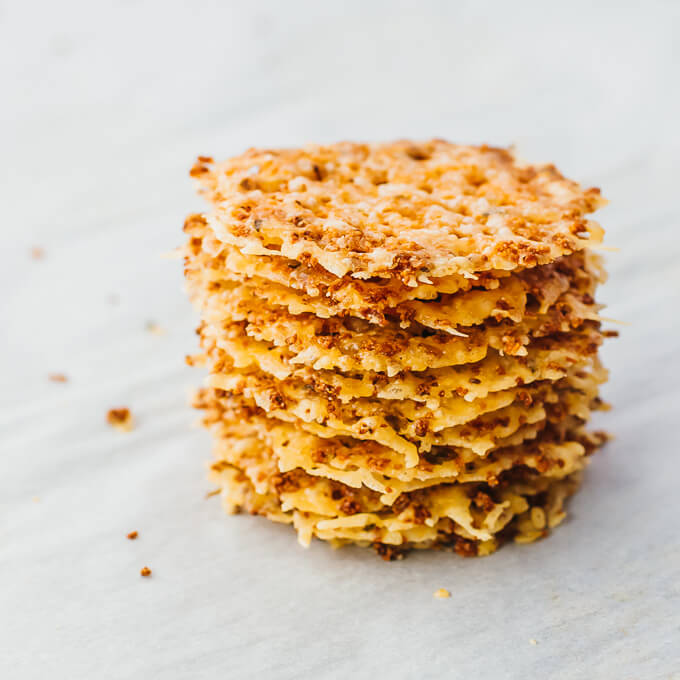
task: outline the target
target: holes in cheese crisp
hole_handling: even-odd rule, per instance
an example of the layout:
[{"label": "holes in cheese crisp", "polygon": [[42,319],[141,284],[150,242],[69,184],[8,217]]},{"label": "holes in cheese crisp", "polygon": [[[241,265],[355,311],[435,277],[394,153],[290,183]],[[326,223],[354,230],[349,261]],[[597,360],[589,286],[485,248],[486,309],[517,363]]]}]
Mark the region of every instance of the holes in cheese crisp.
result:
[{"label": "holes in cheese crisp", "polygon": [[480,168],[472,167],[466,172],[465,177],[467,182],[474,187],[479,187],[487,183],[487,179],[485,175]]},{"label": "holes in cheese crisp", "polygon": [[412,159],[418,161],[422,161],[431,159],[431,154],[425,149],[416,145],[412,145],[406,149],[406,155]]},{"label": "holes in cheese crisp", "polygon": [[531,293],[526,293],[526,310],[533,313],[538,312],[541,306],[540,302],[535,295]]},{"label": "holes in cheese crisp", "polygon": [[370,181],[373,185],[378,186],[389,183],[389,177],[387,168],[372,167],[366,169],[367,174]]}]

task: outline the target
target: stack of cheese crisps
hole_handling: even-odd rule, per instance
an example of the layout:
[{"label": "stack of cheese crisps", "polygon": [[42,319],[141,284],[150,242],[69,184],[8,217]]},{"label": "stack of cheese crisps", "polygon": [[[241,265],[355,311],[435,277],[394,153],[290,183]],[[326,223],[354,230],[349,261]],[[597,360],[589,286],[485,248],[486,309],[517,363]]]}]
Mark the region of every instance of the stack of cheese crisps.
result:
[{"label": "stack of cheese crisps", "polygon": [[506,149],[462,146],[435,139],[426,143],[341,144],[286,150],[253,150],[223,163],[201,156],[192,171],[211,209],[186,221],[185,271],[189,293],[201,311],[200,353],[190,361],[208,363],[211,373],[194,401],[214,434],[216,461],[211,468],[228,511],[243,510],[294,526],[303,545],[314,536],[339,545],[349,542],[372,546],[386,558],[400,557],[408,548],[449,547],[464,555],[485,555],[509,538],[527,542],[543,536],[564,518],[564,501],[576,488],[589,456],[605,438],[584,428],[592,411],[603,406],[597,388],[607,377],[596,356],[603,337],[594,288],[605,279],[601,261],[591,248],[602,240],[602,229],[585,217],[604,203],[597,189],[582,189],[551,166],[520,165]]}]

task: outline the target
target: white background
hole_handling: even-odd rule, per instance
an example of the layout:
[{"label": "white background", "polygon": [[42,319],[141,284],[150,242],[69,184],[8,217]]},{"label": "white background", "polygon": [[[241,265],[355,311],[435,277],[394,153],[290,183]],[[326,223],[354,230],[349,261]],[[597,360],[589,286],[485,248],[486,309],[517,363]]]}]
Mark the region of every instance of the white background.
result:
[{"label": "white background", "polygon": [[[70,679],[185,678],[585,678],[648,679],[680,677],[679,307],[680,2],[517,2],[15,2],[0,3],[0,205],[2,209],[0,287],[0,677]],[[416,554],[401,563],[385,564],[369,551],[298,546],[292,530],[253,517],[224,517],[217,499],[205,500],[209,442],[186,403],[188,390],[203,377],[182,362],[195,347],[195,317],[181,289],[181,264],[159,256],[181,243],[183,215],[200,207],[187,173],[197,153],[223,158],[253,145],[288,145],[311,141],[387,139],[406,136],[516,145],[522,158],[555,162],[569,176],[601,187],[612,203],[598,216],[608,231],[610,281],[601,293],[608,315],[629,322],[603,352],[613,377],[604,392],[615,408],[597,422],[618,438],[593,460],[584,488],[571,503],[570,519],[549,539],[529,547],[509,546],[490,558],[469,561],[447,554]],[[139,424],[129,436],[111,430],[104,421],[108,407],[130,405]],[[50,371],[68,374],[66,385],[48,382]],[[158,337],[144,328],[152,319],[167,331]],[[450,600],[432,599],[440,586],[452,591]],[[32,246],[45,248],[44,260],[30,259]],[[143,564],[153,568],[152,579],[139,577]],[[141,534],[135,542],[124,539],[134,528]]]}]

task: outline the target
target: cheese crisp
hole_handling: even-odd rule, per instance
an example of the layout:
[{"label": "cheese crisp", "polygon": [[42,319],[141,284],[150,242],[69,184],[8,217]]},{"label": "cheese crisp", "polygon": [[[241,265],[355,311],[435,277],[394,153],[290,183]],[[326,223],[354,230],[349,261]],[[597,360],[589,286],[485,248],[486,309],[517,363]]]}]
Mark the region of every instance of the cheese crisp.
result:
[{"label": "cheese crisp", "polygon": [[604,230],[587,216],[605,203],[598,189],[584,189],[549,165],[533,166],[517,162],[509,150],[432,141],[377,144],[340,144],[293,149],[255,150],[221,163],[200,156],[191,172],[210,208],[186,219],[184,254],[187,291],[202,316],[198,332],[201,352],[187,361],[208,366],[210,375],[193,400],[215,440],[211,477],[219,486],[228,512],[243,510],[294,526],[304,546],[314,537],[338,546],[351,543],[373,547],[385,560],[400,557],[413,548],[448,548],[463,556],[486,555],[508,540],[524,543],[544,536],[565,517],[564,502],[575,491],[590,456],[607,438],[586,428],[592,413],[605,407],[598,390],[608,376],[596,356],[605,335],[595,292],[606,276],[602,260],[591,248],[601,242]]},{"label": "cheese crisp", "polygon": [[388,144],[341,144],[290,150],[253,150],[221,164],[201,159],[192,169],[214,211],[207,218],[218,240],[230,243],[246,254],[261,255],[279,254],[297,261],[309,258],[339,278],[348,274],[362,278],[379,276],[411,282],[436,277],[545,264],[602,239],[602,228],[584,217],[604,204],[598,189],[585,189],[562,176],[553,165],[532,166],[518,164],[506,149],[460,146],[439,139],[420,144],[405,141]]}]

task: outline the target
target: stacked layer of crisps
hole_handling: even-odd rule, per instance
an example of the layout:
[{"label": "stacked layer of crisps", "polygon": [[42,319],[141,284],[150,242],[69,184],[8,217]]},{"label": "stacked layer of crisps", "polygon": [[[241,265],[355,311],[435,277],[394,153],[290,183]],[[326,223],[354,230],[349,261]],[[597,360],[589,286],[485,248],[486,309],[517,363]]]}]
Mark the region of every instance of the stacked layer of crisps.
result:
[{"label": "stacked layer of crisps", "polygon": [[596,189],[583,190],[549,166],[519,166],[506,150],[458,146],[437,140],[423,144],[339,145],[292,150],[252,151],[221,165],[202,157],[192,171],[212,207],[208,214],[191,216],[186,220],[185,272],[188,291],[201,313],[199,360],[211,367],[206,386],[195,397],[215,438],[214,476],[229,511],[243,509],[296,527],[301,542],[308,544],[313,536],[336,543],[371,544],[387,558],[413,547],[450,546],[464,555],[486,554],[510,536],[521,542],[541,537],[564,518],[564,501],[575,489],[589,456],[605,439],[585,429],[592,412],[604,407],[597,393],[607,374],[596,357],[603,338],[595,290],[605,277],[601,260],[591,247],[601,240],[602,228],[584,217],[603,203]]}]

